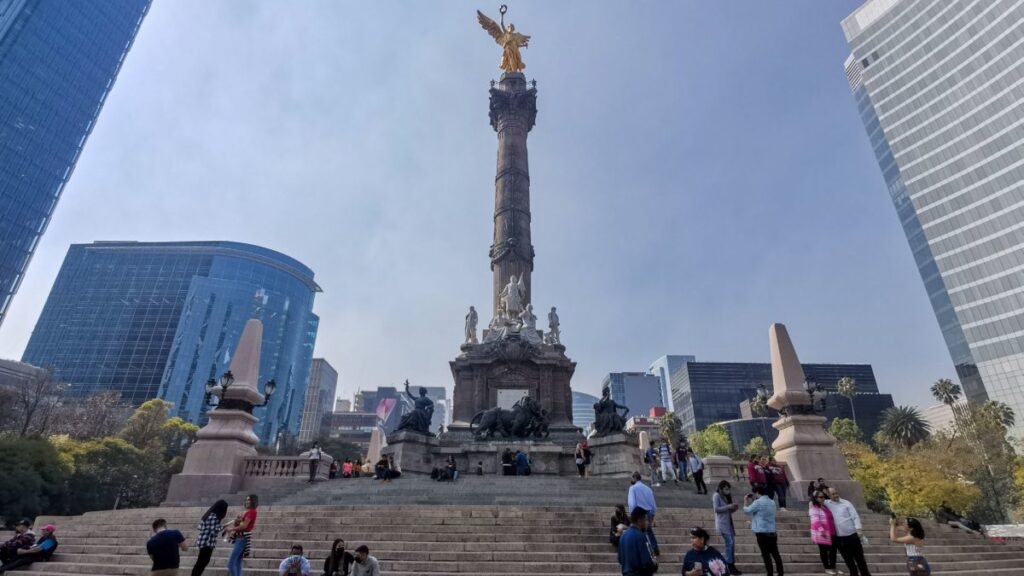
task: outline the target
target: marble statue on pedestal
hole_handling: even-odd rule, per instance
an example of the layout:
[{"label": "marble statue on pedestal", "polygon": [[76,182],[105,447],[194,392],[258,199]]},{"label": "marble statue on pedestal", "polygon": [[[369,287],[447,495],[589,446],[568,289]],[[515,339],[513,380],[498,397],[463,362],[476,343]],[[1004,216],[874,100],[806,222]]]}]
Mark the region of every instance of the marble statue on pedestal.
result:
[{"label": "marble statue on pedestal", "polygon": [[408,380],[405,380],[405,391],[409,398],[414,399],[414,409],[410,412],[402,416],[396,431],[407,431],[430,436],[430,427],[434,410],[433,401],[428,397],[426,388],[421,387],[419,390],[419,398],[415,397],[411,392]]},{"label": "marble statue on pedestal", "polygon": [[[617,404],[614,400],[610,398],[610,389],[606,386],[602,391],[602,397],[598,402],[594,404],[595,416],[594,428],[596,432],[595,436],[600,437],[622,432],[625,426],[627,416],[629,412],[629,408],[625,406]],[[625,410],[620,415],[619,410]]]},{"label": "marble statue on pedestal", "polygon": [[548,315],[549,329],[545,338],[545,343],[553,345],[556,344],[561,344],[560,339],[560,322],[556,311],[556,307],[552,307]]},{"label": "marble statue on pedestal", "polygon": [[509,282],[500,294],[500,308],[503,309],[505,317],[511,319],[518,318],[524,308],[526,293],[526,288],[522,277],[517,280],[516,276],[512,275]]},{"label": "marble statue on pedestal", "polygon": [[469,311],[466,316],[465,321],[465,343],[474,345],[478,343],[476,332],[477,331],[478,315],[474,307],[470,306]]}]

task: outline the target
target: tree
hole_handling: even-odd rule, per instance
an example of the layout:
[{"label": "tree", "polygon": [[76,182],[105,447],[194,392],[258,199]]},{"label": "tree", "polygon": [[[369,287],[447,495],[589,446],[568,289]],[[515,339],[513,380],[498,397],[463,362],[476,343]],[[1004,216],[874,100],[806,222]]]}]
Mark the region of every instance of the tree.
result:
[{"label": "tree", "polygon": [[9,524],[20,518],[33,518],[41,514],[62,512],[64,496],[64,485],[68,471],[54,447],[43,438],[0,437],[0,489],[0,525],[5,521]]},{"label": "tree", "polygon": [[864,436],[858,425],[853,420],[844,418],[836,418],[831,423],[828,430],[831,435],[841,442],[863,442]]},{"label": "tree", "polygon": [[119,507],[145,507],[159,504],[166,492],[167,478],[166,467],[159,454],[150,453],[136,447],[121,438],[110,437],[101,439],[81,442],[69,439],[61,445],[71,459],[73,467],[68,483],[68,514],[80,514],[86,511],[112,508],[116,502]]},{"label": "tree", "polygon": [[886,489],[886,472],[887,466],[884,459],[867,445],[859,442],[850,442],[848,443],[840,443],[838,447],[845,457],[852,479],[858,482],[863,489],[866,503],[871,510],[878,512],[889,512],[888,495]]},{"label": "tree", "polygon": [[55,381],[50,370],[46,370],[40,375],[30,379],[15,388],[14,399],[14,407],[13,430],[21,436],[25,436],[29,434],[44,435],[48,433],[52,414],[61,403],[66,388]]},{"label": "tree", "polygon": [[659,433],[662,439],[669,442],[673,450],[678,449],[682,432],[682,424],[679,418],[672,412],[667,412],[659,419]]},{"label": "tree", "polygon": [[753,437],[748,443],[743,450],[744,454],[759,456],[757,457],[770,456],[773,454],[773,450],[767,444],[763,438],[759,437]]},{"label": "tree", "polygon": [[768,400],[768,396],[759,393],[749,400],[749,403],[752,414],[760,418],[760,423],[762,434],[762,438],[766,442],[768,441],[768,437],[766,428],[764,418],[769,412]]},{"label": "tree", "polygon": [[951,380],[946,378],[943,378],[936,381],[930,388],[931,393],[936,400],[948,406],[954,405],[960,398],[962,394],[962,388]]},{"label": "tree", "polygon": [[928,438],[930,431],[930,426],[921,416],[916,408],[908,406],[897,406],[885,410],[882,414],[880,429],[881,434],[890,442],[900,448],[907,449]]},{"label": "tree", "polygon": [[729,434],[724,427],[719,424],[712,424],[704,430],[691,434],[689,439],[691,448],[699,455],[703,457],[710,455],[720,455],[731,456],[734,452]]},{"label": "tree", "polygon": [[978,410],[979,415],[984,419],[1005,429],[1013,428],[1015,424],[1015,414],[1012,408],[1006,404],[1000,401],[988,400]]},{"label": "tree", "polygon": [[124,426],[131,412],[131,408],[123,399],[119,392],[111,390],[103,390],[90,395],[80,402],[66,402],[56,410],[50,432],[56,434],[65,434],[76,439],[94,439],[113,435]]},{"label": "tree", "polygon": [[851,377],[841,377],[837,383],[837,390],[838,394],[848,399],[850,404],[852,419],[856,424],[856,414],[853,399],[856,394],[857,386],[856,380]]}]

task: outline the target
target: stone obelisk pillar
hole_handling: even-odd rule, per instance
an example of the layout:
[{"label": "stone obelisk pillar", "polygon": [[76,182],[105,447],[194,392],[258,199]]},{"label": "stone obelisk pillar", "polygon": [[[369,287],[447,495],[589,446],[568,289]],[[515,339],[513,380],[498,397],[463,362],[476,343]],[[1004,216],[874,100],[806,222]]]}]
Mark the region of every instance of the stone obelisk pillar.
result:
[{"label": "stone obelisk pillar", "polygon": [[264,402],[265,396],[257,388],[262,336],[262,322],[250,318],[245,326],[230,366],[234,381],[222,394],[220,402],[216,408],[208,412],[209,422],[197,432],[197,441],[188,449],[182,471],[171,478],[166,500],[170,503],[192,501],[234,492],[241,488],[243,460],[248,456],[255,456],[259,439],[252,429],[258,420],[252,413],[253,408]]},{"label": "stone obelisk pillar", "polygon": [[490,122],[497,134],[497,168],[495,182],[495,202],[493,243],[490,249],[491,268],[493,273],[493,312],[497,312],[501,293],[511,277],[522,278],[526,289],[525,303],[532,303],[531,277],[533,268],[534,252],[531,236],[530,185],[527,146],[527,137],[535,122],[536,112],[536,89],[527,87],[525,76],[518,72],[505,72],[497,84],[490,89]]},{"label": "stone obelisk pillar", "polygon": [[827,418],[815,413],[810,394],[804,387],[805,376],[792,342],[784,325],[777,323],[770,325],[769,337],[774,395],[767,401],[770,407],[785,414],[772,425],[780,432],[772,445],[777,459],[785,463],[790,472],[792,489],[798,499],[804,500],[809,482],[823,477],[827,485],[836,487],[844,498],[862,507],[864,503],[863,489],[851,478],[845,458],[836,446],[837,440],[823,428]]}]

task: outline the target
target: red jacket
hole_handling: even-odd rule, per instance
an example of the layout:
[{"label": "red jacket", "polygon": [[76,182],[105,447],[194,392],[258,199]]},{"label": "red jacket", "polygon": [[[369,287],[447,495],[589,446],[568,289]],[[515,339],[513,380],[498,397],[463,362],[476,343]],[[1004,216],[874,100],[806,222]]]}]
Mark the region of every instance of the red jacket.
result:
[{"label": "red jacket", "polygon": [[751,461],[748,461],[747,468],[748,479],[751,484],[764,484],[766,480],[763,469],[758,465]]}]

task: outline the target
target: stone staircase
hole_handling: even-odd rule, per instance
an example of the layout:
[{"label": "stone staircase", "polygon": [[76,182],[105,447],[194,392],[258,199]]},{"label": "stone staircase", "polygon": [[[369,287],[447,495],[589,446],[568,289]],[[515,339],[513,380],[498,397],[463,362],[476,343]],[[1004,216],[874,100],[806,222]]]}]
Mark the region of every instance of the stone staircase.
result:
[{"label": "stone staircase", "polygon": [[[366,479],[329,481],[288,494],[291,490],[261,494],[263,501],[254,537],[254,557],[245,561],[245,573],[272,576],[293,543],[301,543],[318,574],[334,537],[345,537],[350,550],[364,543],[381,562],[384,574],[406,576],[485,575],[490,576],[579,574],[620,575],[614,550],[606,541],[611,506],[623,500],[628,482],[621,480],[528,477],[524,478],[485,477],[440,484],[421,478],[404,478],[385,485]],[[148,573],[149,561],[144,548],[152,519],[162,517],[186,534],[191,546],[203,506],[95,512],[68,518],[45,517],[36,521],[57,523],[61,545],[52,562],[35,564],[24,574],[71,575],[142,575]],[[1024,543],[997,544],[928,522],[927,554],[935,575],[1023,574]],[[714,532],[710,497],[694,495],[690,485],[655,488],[659,507],[656,531],[662,550],[660,574],[679,574],[682,555],[689,546],[688,529],[699,524]],[[816,547],[809,540],[804,503],[779,514],[780,546],[788,576],[822,575]],[[888,542],[888,520],[880,515],[866,514],[867,558],[875,576],[905,575],[903,548]],[[736,514],[738,566],[749,574],[763,574],[763,566],[744,514]],[[224,576],[228,547],[221,542],[206,573]],[[190,570],[196,551],[183,554],[182,570]],[[721,539],[715,534],[711,543],[721,549]],[[233,505],[229,517],[240,511]]]}]

